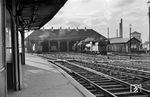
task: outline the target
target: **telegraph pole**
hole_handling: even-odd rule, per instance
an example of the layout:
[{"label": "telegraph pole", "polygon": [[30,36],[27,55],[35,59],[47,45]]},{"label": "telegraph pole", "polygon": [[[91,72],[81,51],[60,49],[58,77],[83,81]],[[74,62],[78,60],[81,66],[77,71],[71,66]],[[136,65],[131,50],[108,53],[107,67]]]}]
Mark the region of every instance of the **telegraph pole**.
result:
[{"label": "telegraph pole", "polygon": [[149,59],[150,57],[150,0],[148,0],[147,4],[148,2],[148,11],[149,23]]},{"label": "telegraph pole", "polygon": [[[149,7],[149,58],[150,56],[150,5]],[[150,1],[149,0],[149,2],[150,2]]]},{"label": "telegraph pole", "polygon": [[131,28],[132,30],[131,25],[130,23],[130,53],[129,51],[130,55],[130,60],[131,58]]},{"label": "telegraph pole", "polygon": [[[109,41],[109,27],[107,28],[108,38],[108,43]],[[108,54],[109,49],[109,47],[108,45],[107,51]],[[109,59],[109,55],[107,54],[107,59]]]}]

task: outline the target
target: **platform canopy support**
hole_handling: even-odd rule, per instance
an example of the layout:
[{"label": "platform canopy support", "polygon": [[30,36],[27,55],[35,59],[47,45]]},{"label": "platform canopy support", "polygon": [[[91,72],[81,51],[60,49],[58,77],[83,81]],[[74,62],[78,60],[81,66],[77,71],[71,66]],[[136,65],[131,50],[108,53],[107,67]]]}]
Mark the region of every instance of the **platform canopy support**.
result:
[{"label": "platform canopy support", "polygon": [[25,34],[24,29],[22,29],[21,31],[20,29],[21,37],[21,61],[22,65],[25,65],[25,45],[24,44],[25,36],[24,32]]},{"label": "platform canopy support", "polygon": [[13,58],[12,56],[13,60],[12,58],[13,62],[13,74],[14,72],[13,77],[14,75],[13,80],[13,84],[14,90],[18,91],[18,89],[19,91],[21,87],[20,86],[20,65],[19,60],[20,62],[19,57],[19,45],[18,34],[17,19],[17,13],[16,10],[17,10],[16,6],[17,8],[16,4],[16,0],[13,0],[12,3],[12,16],[13,14],[12,19],[13,19],[12,22],[12,32],[11,30],[12,34],[11,33],[12,37],[11,35],[12,43],[12,54]]}]

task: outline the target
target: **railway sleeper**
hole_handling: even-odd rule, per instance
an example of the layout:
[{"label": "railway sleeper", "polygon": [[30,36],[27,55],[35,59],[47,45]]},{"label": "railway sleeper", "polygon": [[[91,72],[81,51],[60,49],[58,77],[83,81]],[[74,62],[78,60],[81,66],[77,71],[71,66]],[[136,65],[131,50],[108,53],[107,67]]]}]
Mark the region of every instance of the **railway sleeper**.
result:
[{"label": "railway sleeper", "polygon": [[114,81],[114,82],[107,83],[103,82],[105,83],[100,83],[96,82],[96,84],[101,85],[109,85],[120,84],[118,83]]},{"label": "railway sleeper", "polygon": [[109,91],[113,93],[117,92],[121,92],[130,91],[130,89],[126,87],[122,87],[118,88],[112,88],[106,89]]},{"label": "railway sleeper", "polygon": [[108,83],[115,82],[115,81],[109,79],[107,80],[102,80],[94,81],[92,82],[99,84],[97,83],[102,83],[100,84],[104,83]]},{"label": "railway sleeper", "polygon": [[101,79],[107,79],[107,78],[100,76],[96,76],[98,75],[94,76],[90,76],[87,78],[92,79],[98,78]]},{"label": "railway sleeper", "polygon": [[[108,79],[89,79],[90,81],[95,82],[108,82],[110,80]],[[88,78],[87,77],[87,79],[88,79]]]},{"label": "railway sleeper", "polygon": [[93,78],[85,77],[92,81],[103,81],[110,80],[108,78],[104,78],[96,77],[98,78]]},{"label": "railway sleeper", "polygon": [[[102,87],[106,89],[108,89],[108,88],[122,88],[122,87],[127,87],[120,84],[115,84],[115,85],[100,85]],[[98,84],[99,85],[99,84]]]},{"label": "railway sleeper", "polygon": [[[128,90],[130,89],[127,89],[127,91],[123,89],[121,90],[123,91],[119,91],[118,89],[115,90],[114,88],[120,88],[127,87],[120,84],[115,84],[113,85],[100,85],[101,87],[107,90],[108,89],[110,89],[110,91],[114,91],[115,93],[114,94],[120,97],[149,97],[147,93],[147,95],[143,93],[133,93]],[[84,87],[86,88],[90,91],[96,91],[96,87],[92,85],[86,83],[86,84],[82,86],[86,86]],[[90,72],[84,72],[86,73],[86,77],[94,75],[91,73],[89,76],[88,73]],[[75,70],[75,67],[74,69],[72,65],[72,69]],[[106,81],[110,81],[112,80],[108,80]],[[71,66],[66,66],[69,67]],[[116,91],[118,90],[118,92]]]},{"label": "railway sleeper", "polygon": [[87,86],[82,85],[90,91],[95,90],[95,87],[90,85],[85,85]]}]

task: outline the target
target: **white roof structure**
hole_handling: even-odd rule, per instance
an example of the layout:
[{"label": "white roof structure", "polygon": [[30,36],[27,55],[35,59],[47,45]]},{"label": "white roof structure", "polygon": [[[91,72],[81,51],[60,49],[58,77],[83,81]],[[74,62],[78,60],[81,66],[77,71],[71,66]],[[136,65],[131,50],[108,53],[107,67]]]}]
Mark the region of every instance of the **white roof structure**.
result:
[{"label": "white roof structure", "polygon": [[118,37],[120,38],[111,38],[109,39],[111,44],[114,43],[126,43],[131,39],[127,38],[122,38]]}]

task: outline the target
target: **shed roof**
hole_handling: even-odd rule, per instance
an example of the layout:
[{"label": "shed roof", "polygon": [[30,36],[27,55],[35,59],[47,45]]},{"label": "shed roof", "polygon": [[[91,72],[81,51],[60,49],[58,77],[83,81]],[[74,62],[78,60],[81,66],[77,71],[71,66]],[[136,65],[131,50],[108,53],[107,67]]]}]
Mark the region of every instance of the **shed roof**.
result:
[{"label": "shed roof", "polygon": [[66,29],[56,29],[50,30],[52,29],[47,29],[43,30],[36,30],[29,35],[26,39],[29,38],[33,40],[82,40],[88,37],[92,37],[102,39],[100,40],[105,39],[107,38],[97,32],[91,29],[85,29],[87,30],[83,29],[78,29],[78,31],[75,29],[68,29],[70,30]]},{"label": "shed roof", "polygon": [[119,38],[112,38],[108,39],[110,40],[110,43],[125,43],[129,41],[131,39],[127,38],[123,38],[117,37]]}]

